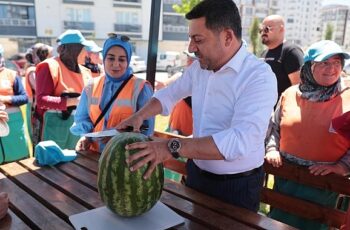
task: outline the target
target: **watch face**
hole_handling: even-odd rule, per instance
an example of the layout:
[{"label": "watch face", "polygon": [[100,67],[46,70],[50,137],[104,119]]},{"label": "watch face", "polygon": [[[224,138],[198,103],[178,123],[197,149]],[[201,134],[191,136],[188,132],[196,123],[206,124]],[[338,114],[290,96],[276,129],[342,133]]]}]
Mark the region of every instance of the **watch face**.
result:
[{"label": "watch face", "polygon": [[170,148],[172,152],[177,152],[177,151],[181,146],[180,142],[177,140],[172,140],[170,144]]},{"label": "watch face", "polygon": [[179,158],[180,154],[179,156],[179,151],[181,147],[181,142],[177,139],[171,139],[168,143],[168,147],[171,154],[175,159]]},{"label": "watch face", "polygon": [[181,148],[181,144],[179,140],[174,139],[172,140],[171,140],[169,144],[169,148],[170,152],[176,152]]}]

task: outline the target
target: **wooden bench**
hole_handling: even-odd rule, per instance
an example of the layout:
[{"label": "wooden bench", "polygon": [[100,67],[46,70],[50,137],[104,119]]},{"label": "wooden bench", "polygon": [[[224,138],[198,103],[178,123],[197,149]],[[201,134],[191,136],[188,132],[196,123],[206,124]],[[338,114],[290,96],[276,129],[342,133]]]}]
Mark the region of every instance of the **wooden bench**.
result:
[{"label": "wooden bench", "polygon": [[[284,162],[282,167],[276,168],[266,162],[265,161],[264,166],[267,179],[261,194],[261,202],[268,204],[272,207],[278,208],[285,211],[307,219],[316,220],[318,221],[339,229],[350,229],[350,206],[346,212],[335,208],[330,208],[308,201],[283,194],[268,188],[267,183],[268,179],[272,179],[270,175],[280,177],[310,186],[329,190],[346,196],[350,196],[350,179],[346,177],[331,174],[324,176],[315,176],[309,173],[309,170],[305,167]],[[185,163],[177,161],[175,160],[170,160],[164,163],[164,166],[176,172],[186,175]],[[156,131],[155,134],[156,137],[166,138],[181,137],[170,133],[160,132]]]}]

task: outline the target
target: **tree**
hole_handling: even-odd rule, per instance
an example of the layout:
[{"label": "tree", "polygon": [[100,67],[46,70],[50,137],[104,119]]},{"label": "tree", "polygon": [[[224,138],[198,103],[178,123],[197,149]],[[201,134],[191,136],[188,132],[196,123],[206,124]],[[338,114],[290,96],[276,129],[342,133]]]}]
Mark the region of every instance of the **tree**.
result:
[{"label": "tree", "polygon": [[325,40],[332,40],[333,36],[334,29],[332,24],[331,23],[327,23],[327,25],[325,35]]},{"label": "tree", "polygon": [[250,28],[249,32],[251,45],[253,49],[253,53],[256,55],[258,50],[259,36],[259,19],[256,17],[255,17]]},{"label": "tree", "polygon": [[181,0],[182,3],[180,5],[176,4],[175,3],[172,7],[174,11],[178,13],[185,14],[191,10],[194,6],[198,4],[201,0]]}]

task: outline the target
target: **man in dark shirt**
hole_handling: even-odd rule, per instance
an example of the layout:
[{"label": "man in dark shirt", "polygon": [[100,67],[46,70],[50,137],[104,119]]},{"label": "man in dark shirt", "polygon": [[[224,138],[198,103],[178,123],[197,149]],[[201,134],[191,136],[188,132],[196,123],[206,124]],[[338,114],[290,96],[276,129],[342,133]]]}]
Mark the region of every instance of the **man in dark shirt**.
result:
[{"label": "man in dark shirt", "polygon": [[300,83],[300,69],[303,63],[303,52],[298,46],[287,41],[285,41],[284,36],[285,32],[284,21],[282,17],[278,15],[270,15],[264,19],[260,28],[259,32],[261,36],[262,43],[267,46],[268,49],[263,52],[261,56],[271,67],[276,76],[278,85],[278,97],[280,97],[281,93],[287,88],[292,85]]}]

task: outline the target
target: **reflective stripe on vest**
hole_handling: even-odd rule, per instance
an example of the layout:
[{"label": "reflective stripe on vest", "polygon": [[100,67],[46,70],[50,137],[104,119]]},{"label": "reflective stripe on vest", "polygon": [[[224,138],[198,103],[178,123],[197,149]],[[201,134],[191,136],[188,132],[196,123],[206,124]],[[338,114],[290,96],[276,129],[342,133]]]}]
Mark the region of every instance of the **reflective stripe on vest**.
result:
[{"label": "reflective stripe on vest", "polygon": [[350,147],[350,143],[347,139],[336,133],[330,131],[331,123],[332,119],[341,115],[347,111],[350,111],[350,90],[346,90],[340,95],[326,102],[312,102],[301,98],[297,91],[297,87],[293,86],[288,89],[282,94],[281,103],[280,142],[280,150],[300,158],[313,161],[322,162],[335,162],[339,160]]}]

